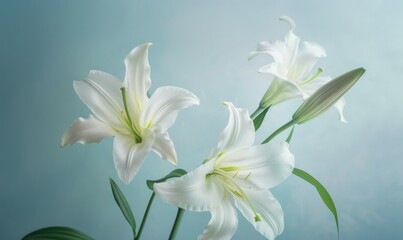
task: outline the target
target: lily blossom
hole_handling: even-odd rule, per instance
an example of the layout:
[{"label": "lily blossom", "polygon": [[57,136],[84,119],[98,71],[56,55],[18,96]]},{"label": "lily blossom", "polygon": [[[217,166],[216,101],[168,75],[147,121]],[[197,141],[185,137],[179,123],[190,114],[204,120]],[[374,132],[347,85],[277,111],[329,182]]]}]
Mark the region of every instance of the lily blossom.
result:
[{"label": "lily blossom", "polygon": [[283,231],[284,227],[283,212],[279,203],[268,190],[282,182],[292,173],[294,165],[294,156],[290,153],[286,142],[272,143],[253,146],[255,138],[254,126],[247,110],[234,107],[233,103],[225,103],[229,111],[229,120],[228,124],[221,134],[218,145],[200,167],[175,180],[154,184],[154,190],[159,197],[169,203],[181,208],[192,211],[210,211],[211,218],[203,233],[199,237],[199,239],[230,239],[236,231],[238,226],[237,209],[241,212],[244,217],[251,223],[258,232],[268,239],[273,239]]},{"label": "lily blossom", "polygon": [[[313,74],[313,68],[318,59],[326,57],[325,49],[317,43],[305,41],[301,42],[299,37],[294,34],[295,24],[291,18],[283,16],[279,19],[288,23],[290,27],[290,31],[286,34],[285,41],[275,41],[273,42],[263,41],[258,44],[255,50],[249,53],[249,60],[261,54],[269,54],[275,62],[262,66],[258,72],[270,74],[274,76],[272,83],[266,92],[260,103],[260,107],[263,109],[287,100],[300,97],[305,100],[322,86],[331,80],[330,76],[320,76],[323,71],[320,67]],[[346,123],[343,113],[343,109],[346,101],[342,98],[334,104],[339,113],[339,120]]]},{"label": "lily blossom", "polygon": [[113,76],[102,71],[92,70],[83,81],[74,81],[74,89],[80,98],[93,114],[86,118],[78,118],[62,136],[61,146],[77,143],[83,144],[101,141],[104,137],[114,136],[113,157],[115,167],[120,178],[127,184],[131,181],[137,173],[149,151],[154,151],[162,158],[176,165],[177,160],[174,145],[167,131],[176,119],[178,111],[195,104],[199,104],[199,100],[193,93],[181,88],[167,86],[158,88],[150,98],[146,95],[151,84],[150,73],[150,67],[148,59],[148,49],[151,43],[146,43],[133,49],[125,59],[126,74],[123,83]]}]

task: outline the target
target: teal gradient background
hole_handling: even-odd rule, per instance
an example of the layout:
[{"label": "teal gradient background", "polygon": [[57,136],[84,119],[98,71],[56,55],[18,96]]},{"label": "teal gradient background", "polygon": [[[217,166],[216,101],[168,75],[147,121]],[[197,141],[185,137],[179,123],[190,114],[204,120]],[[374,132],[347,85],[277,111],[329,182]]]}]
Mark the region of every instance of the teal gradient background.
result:
[{"label": "teal gradient background", "polygon": [[[134,1],[0,0],[0,71],[1,75],[0,102],[1,109],[0,226],[0,239],[19,239],[29,232],[46,226],[59,225],[74,227],[98,239],[131,239],[131,230],[115,204],[110,190],[108,177],[115,179],[129,200],[139,225],[150,194],[144,180],[160,178],[174,168],[166,162],[162,161],[153,153],[149,154],[140,172],[129,186],[118,180],[112,160],[112,137],[98,144],[78,145],[59,148],[60,139],[65,129],[79,116],[87,117],[90,112],[75,94],[71,81],[83,79],[92,68],[105,71],[122,79],[124,75],[123,59],[133,47],[145,42],[155,43],[150,50],[152,92],[159,86],[173,85],[189,89],[200,98],[201,104],[181,112],[175,124],[169,131],[176,146],[179,160],[178,167],[191,170],[197,167],[216,144],[219,134],[227,123],[227,112],[220,102],[231,101],[238,106],[254,110],[269,84],[270,77],[257,73],[258,67],[272,60],[263,56],[248,62],[247,55],[261,40],[283,40],[289,26],[277,20],[280,15],[290,16],[297,24],[296,33],[304,40],[317,42],[325,47],[328,56],[317,64],[333,77],[357,67],[364,67],[368,71],[346,96],[345,115],[349,123],[341,124],[334,109],[306,124],[297,127],[290,148],[296,158],[296,166],[309,172],[326,186],[338,206],[340,225],[340,239],[402,239],[403,193],[403,139],[402,82],[403,52],[403,3],[398,1],[320,1],[316,0],[296,1],[287,0],[271,1]],[[333,218],[312,187],[296,177],[292,176],[272,191],[282,205],[285,215],[285,231],[277,239],[338,239]],[[167,239],[177,209],[157,199],[151,213],[143,234],[144,239]],[[286,121],[300,104],[299,99],[273,107],[257,137],[259,142]],[[186,212],[177,239],[195,239],[202,232],[210,217],[209,213]],[[239,213],[240,224],[234,239],[263,239]],[[285,134],[277,137],[284,140]]]}]

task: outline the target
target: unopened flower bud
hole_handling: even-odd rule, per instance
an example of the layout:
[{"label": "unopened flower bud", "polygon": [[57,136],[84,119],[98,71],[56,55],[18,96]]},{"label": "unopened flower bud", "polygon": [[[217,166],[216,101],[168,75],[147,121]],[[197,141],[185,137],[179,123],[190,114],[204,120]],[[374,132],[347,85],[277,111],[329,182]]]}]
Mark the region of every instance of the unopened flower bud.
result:
[{"label": "unopened flower bud", "polygon": [[364,68],[358,68],[342,75],[325,84],[311,95],[308,99],[303,102],[302,104],[292,116],[294,123],[300,124],[310,120],[324,112],[336,103],[361,77],[364,74],[365,70]]}]

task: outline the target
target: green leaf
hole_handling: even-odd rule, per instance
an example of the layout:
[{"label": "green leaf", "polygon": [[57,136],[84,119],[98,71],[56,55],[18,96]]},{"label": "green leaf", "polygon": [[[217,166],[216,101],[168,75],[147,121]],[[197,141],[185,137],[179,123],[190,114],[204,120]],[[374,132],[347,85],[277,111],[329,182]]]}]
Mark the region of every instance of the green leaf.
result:
[{"label": "green leaf", "polygon": [[176,177],[180,177],[186,174],[187,172],[185,170],[181,169],[176,169],[174,170],[164,177],[160,179],[156,180],[147,180],[147,185],[149,189],[153,191],[153,187],[154,183],[164,182],[169,179],[172,178]]},{"label": "green leaf", "polygon": [[136,223],[131,209],[124,195],[118,186],[114,181],[114,180],[110,178],[110,182],[113,195],[115,200],[117,204],[121,210],[124,216],[132,228],[134,237],[136,236]]},{"label": "green leaf", "polygon": [[291,140],[294,132],[295,124],[292,128],[292,129],[286,140],[287,143],[290,143]]},{"label": "green leaf", "polygon": [[260,113],[259,114],[259,115],[254,118],[253,121],[255,129],[256,132],[260,127],[263,122],[264,119],[270,107],[271,106],[269,106]]},{"label": "green leaf", "polygon": [[334,217],[337,229],[337,233],[339,234],[339,226],[337,210],[335,205],[330,195],[323,185],[308,173],[300,169],[294,167],[293,174],[303,179],[314,186],[317,190],[324,203],[325,203],[328,208],[332,213]]},{"label": "green leaf", "polygon": [[49,227],[40,229],[30,233],[22,238],[22,240],[92,240],[94,239],[85,234],[75,229],[67,227],[53,226],[55,227]]}]

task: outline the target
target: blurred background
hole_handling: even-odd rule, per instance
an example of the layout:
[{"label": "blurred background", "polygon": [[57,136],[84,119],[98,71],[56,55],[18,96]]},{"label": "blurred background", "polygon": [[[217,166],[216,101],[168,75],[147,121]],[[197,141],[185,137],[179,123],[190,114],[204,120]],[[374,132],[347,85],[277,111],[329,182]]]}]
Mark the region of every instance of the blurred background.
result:
[{"label": "blurred background", "polygon": [[[144,42],[155,43],[150,50],[152,91],[161,86],[173,85],[189,89],[201,99],[201,105],[180,112],[176,123],[169,131],[178,152],[178,166],[189,171],[197,167],[216,145],[218,136],[227,123],[228,113],[221,103],[227,100],[252,112],[270,83],[270,76],[256,73],[259,67],[272,61],[267,55],[247,61],[248,54],[261,40],[283,40],[289,29],[287,24],[277,19],[284,14],[294,19],[297,26],[295,32],[303,40],[317,42],[325,47],[328,57],[319,61],[317,66],[323,67],[326,73],[334,77],[362,65],[368,71],[346,96],[345,114],[348,124],[339,123],[337,112],[333,109],[306,124],[297,127],[290,148],[296,159],[296,166],[309,172],[325,186],[333,197],[339,213],[340,239],[403,239],[401,224],[403,193],[403,138],[402,83],[403,51],[403,1],[322,1],[316,0],[294,1],[289,0],[267,1],[148,1],[144,0],[100,1],[34,0],[20,1],[0,0],[0,72],[1,76],[0,99],[1,112],[0,223],[0,239],[21,239],[25,234],[42,227],[58,225],[74,227],[98,239],[131,239],[131,229],[113,200],[108,177],[114,178],[128,199],[139,224],[151,193],[144,184],[147,179],[157,179],[174,169],[152,153],[148,155],[142,169],[129,186],[118,179],[112,160],[112,137],[98,144],[78,145],[59,148],[60,138],[67,127],[79,116],[87,117],[90,112],[73,91],[72,81],[84,78],[91,69],[102,70],[123,79],[124,73],[123,60],[132,48]],[[333,217],[321,200],[313,187],[292,175],[283,184],[271,189],[282,205],[285,215],[285,231],[277,239],[338,239]],[[143,234],[143,239],[167,239],[177,210],[156,198]],[[293,100],[272,108],[257,136],[258,143],[288,120],[301,101]],[[186,212],[177,239],[195,239],[202,232],[210,217],[209,213]],[[246,220],[240,217],[240,225],[233,239],[264,239]],[[283,133],[276,140],[287,138]]]}]

